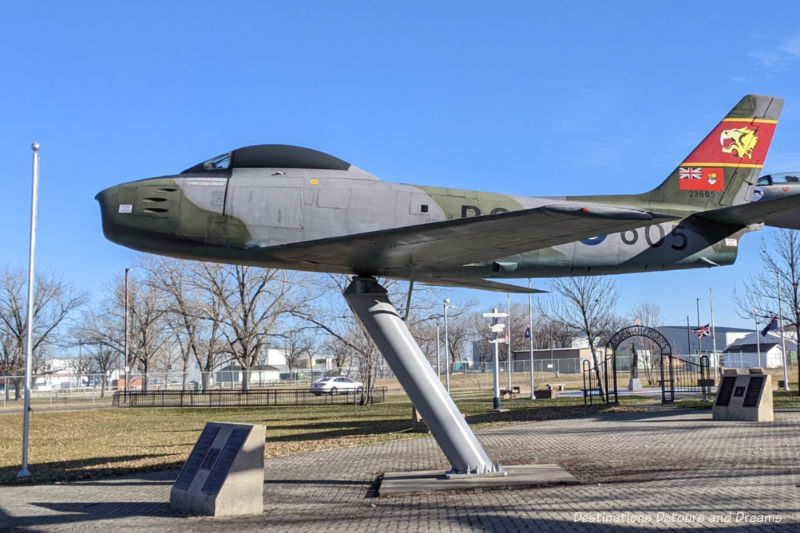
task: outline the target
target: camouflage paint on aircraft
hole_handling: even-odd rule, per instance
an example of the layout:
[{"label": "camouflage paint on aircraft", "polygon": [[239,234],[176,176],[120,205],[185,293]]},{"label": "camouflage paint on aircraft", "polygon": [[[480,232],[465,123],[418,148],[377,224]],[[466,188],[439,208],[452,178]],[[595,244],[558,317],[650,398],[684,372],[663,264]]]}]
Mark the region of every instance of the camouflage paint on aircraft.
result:
[{"label": "camouflage paint on aircraft", "polygon": [[333,156],[305,148],[277,145],[245,147],[211,159],[175,175],[124,184],[99,192],[104,232],[110,240],[136,249],[180,257],[305,270],[378,275],[438,284],[524,292],[528,290],[495,279],[630,272],[718,266],[734,262],[740,236],[782,213],[794,212],[800,205],[800,194],[750,203],[758,171],[763,164],[782,106],[782,100],[767,96],[750,95],[743,98],[658,187],[644,194],[560,197],[532,197],[385,182]]}]

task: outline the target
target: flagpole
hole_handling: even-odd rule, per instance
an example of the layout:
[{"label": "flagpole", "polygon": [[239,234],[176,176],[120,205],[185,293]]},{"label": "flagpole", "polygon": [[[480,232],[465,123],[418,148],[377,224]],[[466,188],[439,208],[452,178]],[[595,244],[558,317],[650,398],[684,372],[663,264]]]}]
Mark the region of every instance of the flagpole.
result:
[{"label": "flagpole", "polygon": [[[17,475],[17,479],[25,479],[30,477],[28,466],[30,410],[31,396],[32,348],[34,310],[35,305],[34,298],[34,270],[37,212],[39,168],[39,156],[38,152],[40,145],[35,142],[31,146],[33,153],[32,186],[30,232],[27,307],[26,357],[25,362],[24,389],[23,427],[22,444],[22,461],[21,468]],[[5,380],[6,388],[9,380]]]},{"label": "flagpole", "polygon": [[[697,328],[700,329],[701,327],[700,323],[699,308],[699,303],[701,299],[700,298],[696,298],[697,316]],[[702,353],[702,336],[698,335],[698,360],[701,355]]]},{"label": "flagpole", "polygon": [[[529,344],[530,366],[530,399],[535,401],[534,378],[534,366],[533,343],[533,332],[532,327],[533,315],[532,296],[532,292],[529,292]],[[529,277],[529,289],[532,289],[532,281]]]},{"label": "flagpole", "polygon": [[717,345],[716,341],[715,320],[714,311],[713,292],[711,287],[709,287],[710,305],[712,336],[713,349],[712,352],[712,357],[714,369],[714,380],[716,384],[718,377],[718,364]]},{"label": "flagpole", "polygon": [[691,350],[690,329],[690,320],[688,314],[686,318],[687,326],[687,354],[685,355],[689,355],[691,354]]},{"label": "flagpole", "polygon": [[760,348],[759,329],[757,317],[755,308],[753,311],[753,315],[755,323],[755,333],[757,345],[757,353],[758,365],[761,366],[761,358],[760,360],[761,355]]},{"label": "flagpole", "polygon": [[790,390],[788,380],[786,354],[787,354],[784,334],[781,293],[780,278],[780,271],[777,274],[777,287],[779,308],[780,330],[782,345],[782,355],[784,387],[785,392]]}]

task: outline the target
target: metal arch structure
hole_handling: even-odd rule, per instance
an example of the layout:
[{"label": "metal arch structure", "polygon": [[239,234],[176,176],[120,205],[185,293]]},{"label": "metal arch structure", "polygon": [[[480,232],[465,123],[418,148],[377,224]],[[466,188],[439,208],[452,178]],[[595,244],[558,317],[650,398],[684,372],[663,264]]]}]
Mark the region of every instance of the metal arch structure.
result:
[{"label": "metal arch structure", "polygon": [[634,337],[645,337],[657,343],[661,351],[661,355],[672,355],[671,346],[667,338],[657,330],[650,327],[639,325],[634,325],[622,329],[616,332],[608,341],[606,345],[606,349],[611,348],[615,353],[620,344],[629,338]]},{"label": "metal arch structure", "polygon": [[[659,347],[660,353],[660,364],[662,395],[662,403],[667,403],[666,394],[667,382],[673,384],[674,382],[671,345],[667,338],[659,331],[651,327],[639,325],[634,325],[619,330],[609,339],[606,345],[606,351],[611,347],[612,353],[612,364],[615,383],[614,384],[616,392],[616,351],[621,344],[626,340],[633,337],[644,337],[654,342]],[[665,356],[669,361],[668,368],[669,373],[668,382],[665,376],[664,360]],[[672,400],[674,400],[674,389],[671,389]]]}]

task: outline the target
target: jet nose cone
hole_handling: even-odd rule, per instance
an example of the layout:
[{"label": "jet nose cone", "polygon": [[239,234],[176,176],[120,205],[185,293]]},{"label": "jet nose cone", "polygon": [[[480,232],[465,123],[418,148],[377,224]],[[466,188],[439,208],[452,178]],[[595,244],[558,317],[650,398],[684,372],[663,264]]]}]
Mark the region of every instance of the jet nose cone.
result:
[{"label": "jet nose cone", "polygon": [[175,238],[179,219],[182,194],[171,177],[169,178],[152,178],[120,184],[101,191],[95,196],[100,206],[103,231],[106,238],[113,242],[142,251],[156,251],[161,249],[165,242]]},{"label": "jet nose cone", "polygon": [[98,193],[95,198],[99,203],[101,212],[102,226],[105,237],[110,240],[116,242],[115,237],[116,232],[115,219],[116,212],[119,207],[118,197],[119,195],[119,186],[115,186],[106,189]]}]

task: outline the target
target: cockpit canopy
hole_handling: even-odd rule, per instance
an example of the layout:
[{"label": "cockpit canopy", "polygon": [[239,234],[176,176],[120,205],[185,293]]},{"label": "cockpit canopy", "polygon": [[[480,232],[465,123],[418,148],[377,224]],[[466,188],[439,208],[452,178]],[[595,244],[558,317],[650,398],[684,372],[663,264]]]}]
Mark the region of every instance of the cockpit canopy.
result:
[{"label": "cockpit canopy", "polygon": [[759,177],[757,184],[759,186],[765,186],[788,183],[793,183],[800,184],[800,172],[788,172],[784,173],[777,173]]},{"label": "cockpit canopy", "polygon": [[221,171],[227,171],[234,168],[295,168],[333,170],[347,170],[351,165],[345,161],[319,151],[297,146],[268,144],[243,147],[207,160],[184,171],[181,173],[201,173]]}]

